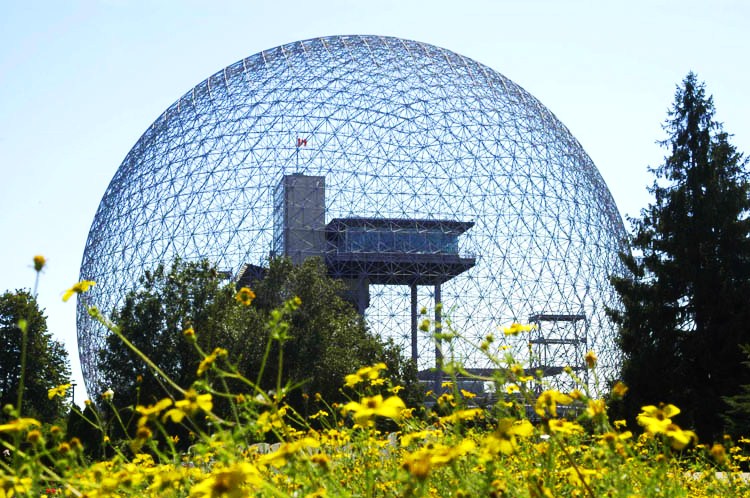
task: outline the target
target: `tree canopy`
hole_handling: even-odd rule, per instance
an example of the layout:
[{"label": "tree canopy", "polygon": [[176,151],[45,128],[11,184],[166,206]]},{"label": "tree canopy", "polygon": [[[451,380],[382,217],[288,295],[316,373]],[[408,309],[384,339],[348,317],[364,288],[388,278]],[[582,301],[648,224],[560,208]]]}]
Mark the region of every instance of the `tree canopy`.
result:
[{"label": "tree canopy", "polygon": [[749,370],[743,366],[742,344],[750,342],[750,307],[745,303],[750,290],[750,212],[749,187],[745,169],[747,162],[730,142],[730,136],[716,120],[713,101],[695,74],[689,73],[677,89],[674,102],[664,126],[668,137],[661,144],[670,151],[660,166],[650,169],[656,178],[649,190],[655,199],[632,223],[631,253],[621,256],[631,275],[612,279],[622,299],[622,309],[609,311],[619,328],[619,343],[624,353],[623,380],[631,387],[624,406],[625,414],[632,416],[642,405],[672,402],[682,408],[681,423],[692,424],[702,437],[716,437],[722,430],[721,413],[726,407],[721,398],[737,394],[739,384],[750,383]]},{"label": "tree canopy", "polygon": [[[256,297],[249,307],[238,302],[234,284],[228,281],[207,262],[176,262],[168,269],[162,266],[143,275],[139,289],[128,294],[122,307],[114,314],[113,319],[123,334],[181,387],[188,388],[196,379],[201,357],[191,340],[203,351],[210,352],[218,348],[226,348],[228,361],[236,366],[239,372],[266,390],[275,390],[277,386],[279,343],[274,341],[265,362],[262,378],[258,378],[271,331],[267,325],[275,310],[291,298],[298,297],[301,304],[286,316],[288,340],[283,343],[282,385],[295,385],[287,396],[288,403],[302,414],[317,407],[310,406],[318,393],[329,403],[346,399],[340,389],[346,375],[367,364],[384,361],[388,366],[388,374],[397,382],[407,387],[406,399],[418,397],[415,364],[403,359],[399,348],[374,336],[367,328],[362,317],[341,296],[342,284],[329,278],[321,261],[313,258],[298,266],[285,259],[272,260],[264,278],[253,285]],[[148,404],[176,394],[115,336],[111,335],[100,354],[99,365],[102,376],[123,403]],[[192,332],[188,341],[184,332],[191,327]]]},{"label": "tree canopy", "polygon": [[47,329],[46,317],[38,305],[36,298],[27,290],[7,291],[0,296],[0,406],[16,405],[21,374],[22,330],[19,325],[20,320],[26,320],[27,342],[26,364],[22,410],[22,416],[34,417],[44,421],[53,422],[64,416],[70,400],[65,397],[48,398],[48,390],[70,382],[70,370],[67,351],[62,344],[54,339]]}]

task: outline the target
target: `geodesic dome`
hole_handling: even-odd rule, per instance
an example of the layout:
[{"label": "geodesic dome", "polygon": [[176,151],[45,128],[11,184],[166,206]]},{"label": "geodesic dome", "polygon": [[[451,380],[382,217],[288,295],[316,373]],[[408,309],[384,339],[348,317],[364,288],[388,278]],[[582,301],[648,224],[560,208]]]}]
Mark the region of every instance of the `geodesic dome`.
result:
[{"label": "geodesic dome", "polygon": [[[95,305],[106,313],[117,307],[143,271],[178,257],[189,260],[206,258],[235,275],[245,264],[266,265],[273,242],[273,193],[283,176],[295,173],[325,177],[325,215],[328,220],[343,218],[450,220],[475,223],[460,238],[460,252],[474,256],[476,265],[442,285],[442,301],[453,328],[475,342],[513,321],[539,321],[540,327],[532,339],[547,363],[569,364],[589,349],[597,351],[602,371],[612,373],[619,360],[613,329],[603,309],[618,303],[608,277],[621,269],[618,259],[625,233],[619,212],[599,172],[574,137],[539,101],[493,69],[447,50],[419,42],[379,36],[336,36],[295,42],[258,53],[224,68],[190,90],[158,117],[128,153],[104,194],[91,228],[82,260],[81,277],[98,283],[78,304],[78,342],[83,372],[89,392],[96,392],[103,380],[97,375],[96,352],[103,347],[105,331],[89,318],[85,307]],[[409,339],[410,288],[403,286],[373,285],[366,317],[375,332],[406,344]],[[488,366],[482,355],[462,341],[447,352],[475,367]],[[434,362],[434,349],[427,337],[421,337],[419,365],[423,370]],[[506,340],[521,358],[528,353],[529,336]],[[433,289],[421,287],[418,306],[432,308]]]}]

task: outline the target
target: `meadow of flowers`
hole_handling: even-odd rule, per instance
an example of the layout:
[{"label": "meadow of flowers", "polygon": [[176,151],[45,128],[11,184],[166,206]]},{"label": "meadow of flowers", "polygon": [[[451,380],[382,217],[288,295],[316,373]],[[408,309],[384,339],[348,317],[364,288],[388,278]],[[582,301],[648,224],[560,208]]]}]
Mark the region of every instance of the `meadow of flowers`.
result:
[{"label": "meadow of flowers", "polygon": [[[342,389],[351,394],[349,402],[329,405],[317,398],[320,411],[304,418],[285,403],[288,386],[266,393],[251,380],[239,376],[226,349],[203,352],[195,383],[187,389],[172,385],[181,395],[146,406],[135,405],[136,431],[121,441],[110,440],[110,426],[120,413],[106,410],[118,393],[110,390],[104,393],[99,407],[89,403],[86,419],[111,457],[90,462],[79,439],[66,437],[64,428],[40,423],[7,406],[8,421],[0,425],[3,456],[0,460],[0,496],[101,496],[218,497],[265,496],[292,497],[353,496],[480,496],[503,497],[608,496],[750,496],[750,485],[744,472],[750,453],[750,438],[702,445],[693,433],[678,426],[679,408],[669,404],[643,407],[636,427],[627,427],[623,421],[609,421],[608,401],[627,395],[627,387],[616,383],[605,397],[595,396],[583,382],[573,392],[557,392],[506,352],[497,338],[490,335],[478,346],[498,367],[494,378],[481,379],[495,390],[491,402],[480,403],[475,394],[461,389],[462,365],[446,363],[441,393],[428,393],[428,407],[407,407],[399,396],[400,386],[391,384],[384,364],[366,365],[342,379]],[[271,341],[284,341],[284,309],[270,322]],[[181,426],[191,439],[186,451],[169,427]],[[93,308],[91,314],[124,340],[117,327]],[[463,340],[455,331],[438,329],[441,342]],[[213,410],[217,402],[229,404],[231,416],[222,418]],[[498,334],[523,334],[529,328],[515,323]],[[236,298],[243,305],[252,305],[251,290],[240,290]],[[49,397],[65,396],[68,384],[50,390]],[[584,358],[592,373],[597,360],[594,351]],[[91,282],[71,288],[71,293],[85,292]],[[245,389],[226,390],[228,378]],[[186,341],[202,331],[190,329],[185,332]],[[142,359],[158,373],[158,367],[142,354]],[[293,300],[285,305],[288,309],[297,305]]]}]

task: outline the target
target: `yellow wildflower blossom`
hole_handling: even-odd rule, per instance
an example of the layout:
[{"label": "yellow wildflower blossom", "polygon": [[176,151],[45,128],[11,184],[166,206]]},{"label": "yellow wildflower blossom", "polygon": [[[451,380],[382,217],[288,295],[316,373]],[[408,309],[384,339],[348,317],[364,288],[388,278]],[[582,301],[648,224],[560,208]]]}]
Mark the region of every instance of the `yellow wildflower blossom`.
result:
[{"label": "yellow wildflower blossom", "polygon": [[606,404],[604,400],[600,399],[589,399],[587,408],[586,413],[589,417],[594,418],[598,416],[606,414]]},{"label": "yellow wildflower blossom", "polygon": [[692,431],[685,431],[675,424],[668,424],[663,433],[669,438],[671,446],[675,449],[680,450],[684,448],[692,442],[697,442],[697,435]]},{"label": "yellow wildflower blossom", "polygon": [[405,455],[402,467],[412,475],[418,479],[422,480],[426,478],[432,468],[447,464],[468,453],[472,452],[476,446],[472,440],[464,439],[457,446],[453,447],[437,443],[429,446],[423,447],[409,454]]},{"label": "yellow wildflower blossom", "polygon": [[261,413],[257,420],[257,424],[260,430],[264,433],[268,432],[274,429],[279,429],[283,426],[284,422],[283,420],[287,412],[287,407],[282,407],[275,411],[268,411]]},{"label": "yellow wildflower blossom", "polygon": [[273,465],[277,467],[282,467],[290,457],[307,448],[318,448],[321,444],[313,438],[305,437],[304,438],[294,441],[286,443],[282,443],[276,451],[267,454],[260,457],[258,462],[263,465]]},{"label": "yellow wildflower blossom", "polygon": [[262,478],[257,468],[253,465],[247,462],[239,461],[227,467],[216,466],[206,478],[191,488],[189,496],[192,498],[213,498],[217,497],[240,498],[251,495],[253,490],[262,485]]},{"label": "yellow wildflower blossom", "polygon": [[37,420],[33,418],[20,418],[13,420],[8,423],[0,425],[0,432],[20,432],[25,430],[31,427],[40,427],[41,423]]},{"label": "yellow wildflower blossom", "polygon": [[591,350],[586,353],[585,357],[585,361],[589,369],[593,369],[595,367],[598,360],[597,356],[594,351]]},{"label": "yellow wildflower blossom", "polygon": [[572,403],[572,398],[555,390],[546,390],[540,394],[535,403],[535,411],[540,417],[544,417],[548,416],[557,417],[557,404],[561,404],[564,405]]},{"label": "yellow wildflower blossom", "polygon": [[517,335],[522,332],[531,331],[537,327],[534,325],[525,325],[515,322],[508,327],[504,327],[503,331],[506,336],[513,336]]},{"label": "yellow wildflower blossom", "polygon": [[664,433],[666,429],[672,422],[671,418],[680,413],[680,409],[671,404],[663,405],[657,407],[653,405],[642,406],[642,411],[636,418],[637,422],[646,429],[647,432],[652,434],[659,433]]},{"label": "yellow wildflower blossom", "polygon": [[511,418],[503,418],[498,421],[496,430],[485,438],[484,445],[486,451],[491,455],[496,455],[497,453],[510,454],[515,451],[517,444],[517,437],[529,437],[533,432],[533,425],[527,420],[515,420]]},{"label": "yellow wildflower blossom", "polygon": [[380,362],[370,366],[366,366],[361,368],[354,374],[345,375],[345,387],[353,387],[362,382],[369,381],[371,384],[376,385],[382,384],[382,382],[376,382],[380,375],[380,371],[387,369],[386,363]]},{"label": "yellow wildflower blossom", "polygon": [[371,397],[363,397],[360,403],[352,401],[343,406],[341,410],[344,415],[352,413],[356,423],[360,425],[364,425],[368,423],[376,416],[380,416],[397,420],[400,418],[401,411],[407,408],[400,397],[394,395],[384,400],[381,394]]},{"label": "yellow wildflower blossom", "polygon": [[198,394],[194,389],[190,388],[185,394],[185,399],[174,402],[175,408],[171,409],[164,414],[163,420],[171,419],[173,422],[180,423],[186,414],[191,415],[201,410],[205,412],[210,412],[213,407],[212,396],[210,393]]},{"label": "yellow wildflower blossom", "polygon": [[96,284],[94,281],[87,280],[83,280],[75,284],[64,293],[62,299],[65,302],[67,302],[73,294],[79,294],[87,291]]},{"label": "yellow wildflower blossom", "polygon": [[583,428],[579,424],[562,419],[550,419],[548,423],[551,432],[570,435],[583,433]]},{"label": "yellow wildflower blossom", "polygon": [[477,408],[473,408],[471,409],[458,410],[445,417],[441,417],[439,421],[446,423],[455,423],[464,420],[470,420],[476,418],[481,418],[485,412],[481,409]]},{"label": "yellow wildflower blossom", "polygon": [[714,443],[712,447],[710,448],[709,453],[713,457],[715,461],[721,465],[725,464],[727,461],[727,456],[725,448],[722,444],[718,443]]},{"label": "yellow wildflower blossom", "polygon": [[218,357],[227,357],[228,353],[227,349],[216,347],[213,352],[201,361],[197,370],[197,375],[200,376],[211,367]]},{"label": "yellow wildflower blossom", "polygon": [[624,397],[628,390],[628,388],[625,384],[620,381],[617,381],[612,388],[612,393],[613,397],[617,398],[621,398]]},{"label": "yellow wildflower blossom", "polygon": [[139,428],[140,427],[146,424],[147,421],[154,416],[158,415],[160,413],[164,410],[172,405],[172,400],[168,398],[164,398],[153,405],[146,407],[139,405],[136,408],[136,410],[141,416],[137,424]]},{"label": "yellow wildflower blossom", "polygon": [[48,391],[48,399],[52,400],[54,397],[58,396],[63,398],[67,395],[67,390],[71,387],[71,383],[66,383],[50,389]]},{"label": "yellow wildflower blossom", "polygon": [[408,446],[416,440],[435,439],[443,435],[443,431],[439,429],[431,430],[424,430],[408,433],[401,436],[401,445],[404,447]]},{"label": "yellow wildflower blossom", "polygon": [[33,257],[34,268],[36,272],[38,272],[42,270],[46,263],[46,260],[44,256],[40,255],[37,255]]},{"label": "yellow wildflower blossom", "polygon": [[243,287],[236,293],[235,299],[243,305],[246,306],[250,306],[252,302],[256,296],[252,290],[247,287]]}]

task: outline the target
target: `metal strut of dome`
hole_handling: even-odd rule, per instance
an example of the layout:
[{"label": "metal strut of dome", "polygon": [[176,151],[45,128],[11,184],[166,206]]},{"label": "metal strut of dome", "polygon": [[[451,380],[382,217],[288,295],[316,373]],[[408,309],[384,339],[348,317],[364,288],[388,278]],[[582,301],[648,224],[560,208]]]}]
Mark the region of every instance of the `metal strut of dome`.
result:
[{"label": "metal strut of dome", "polygon": [[[284,242],[275,231],[275,192],[282,179],[296,173],[325,180],[324,209],[314,245],[343,244],[342,233],[372,241],[356,230],[404,234],[413,229],[455,235],[458,256],[474,259],[473,267],[459,261],[449,272],[457,274],[441,283],[438,297],[433,283],[417,286],[417,307],[431,308],[435,301],[445,301],[452,327],[469,340],[452,342],[445,352],[469,368],[490,368],[492,363],[474,346],[497,327],[537,314],[585,315],[587,345],[598,353],[599,379],[608,380],[616,371],[621,358],[604,308],[618,305],[608,277],[623,270],[617,254],[625,248],[622,220],[601,175],[569,130],[533,96],[499,73],[462,55],[424,43],[382,36],[334,36],[294,42],[249,56],[215,73],[182,96],[148,127],[122,162],[102,198],[89,233],[81,264],[81,278],[98,282],[79,302],[77,320],[80,357],[88,391],[95,394],[107,388],[97,369],[98,353],[105,345],[107,331],[89,318],[86,306],[95,305],[106,314],[120,306],[126,293],[137,288],[139,275],[177,257],[187,260],[206,259],[235,276],[245,264],[266,267],[270,251]],[[365,316],[372,331],[411,348],[410,317],[414,295],[410,286],[373,283],[397,274],[397,253],[379,261],[346,261],[345,251],[328,262],[343,273],[364,268],[372,274]],[[417,344],[420,370],[435,364],[435,350],[425,339]],[[527,338],[508,338],[505,343],[519,360],[530,362]],[[425,255],[420,263],[412,261],[409,273],[426,275],[432,271]],[[458,235],[449,222],[474,224]],[[574,362],[555,358],[550,365]],[[385,236],[377,243],[396,244]],[[351,258],[367,259],[362,252]]]}]

